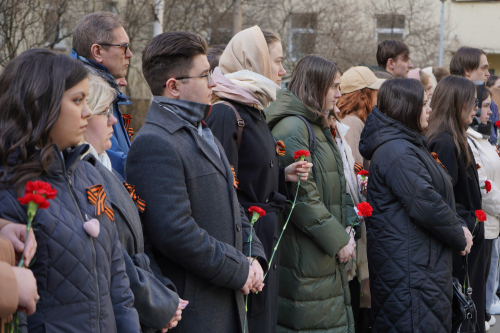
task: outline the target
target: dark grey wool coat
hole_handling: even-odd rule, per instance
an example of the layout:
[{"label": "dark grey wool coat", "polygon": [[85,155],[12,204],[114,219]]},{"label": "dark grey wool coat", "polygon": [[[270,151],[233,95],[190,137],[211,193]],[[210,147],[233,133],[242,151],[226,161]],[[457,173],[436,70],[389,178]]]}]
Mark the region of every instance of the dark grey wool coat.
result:
[{"label": "dark grey wool coat", "polygon": [[[219,142],[215,140],[221,156],[185,121],[174,114],[153,103],[148,111],[146,122],[134,140],[128,155],[126,167],[127,181],[136,186],[137,194],[146,201],[146,210],[141,216],[150,249],[164,276],[169,278],[176,286],[180,297],[190,302],[183,313],[175,332],[234,333],[241,332],[244,318],[244,298],[240,291],[248,277],[249,264],[247,260],[250,225],[238,201],[233,184],[233,175],[223,149]],[[208,112],[210,105],[172,99],[167,107],[187,113]],[[252,245],[252,256],[265,257],[263,247],[255,236]]]},{"label": "dark grey wool coat", "polygon": [[103,179],[106,187],[109,201],[114,211],[114,223],[118,231],[118,237],[122,246],[122,251],[124,256],[126,271],[130,281],[130,287],[135,297],[134,306],[138,313],[143,333],[152,333],[165,327],[174,316],[178,306],[179,298],[175,291],[175,286],[169,281],[160,281],[154,274],[150,266],[150,260],[144,252],[144,238],[137,204],[133,201],[123,183],[123,178],[114,169],[112,173],[91,155],[87,155],[86,160],[93,164]]}]

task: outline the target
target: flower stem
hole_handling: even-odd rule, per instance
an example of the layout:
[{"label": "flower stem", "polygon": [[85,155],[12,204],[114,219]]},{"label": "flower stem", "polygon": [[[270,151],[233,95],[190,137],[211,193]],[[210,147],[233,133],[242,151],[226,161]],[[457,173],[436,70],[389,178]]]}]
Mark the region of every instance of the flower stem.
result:
[{"label": "flower stem", "polygon": [[298,191],[300,186],[301,174],[299,174],[297,185],[297,188],[294,200],[290,211],[287,219],[281,233],[277,243],[273,250],[273,251],[270,261],[269,259],[268,269],[265,275],[264,276],[264,280],[269,272],[273,259],[283,235],[289,221],[292,213],[296,204],[297,197],[298,195]]}]

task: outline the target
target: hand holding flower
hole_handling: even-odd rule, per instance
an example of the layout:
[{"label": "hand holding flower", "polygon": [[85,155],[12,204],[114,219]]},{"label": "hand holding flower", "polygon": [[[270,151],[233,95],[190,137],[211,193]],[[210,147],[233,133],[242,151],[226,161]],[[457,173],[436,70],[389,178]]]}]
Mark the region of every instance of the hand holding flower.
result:
[{"label": "hand holding flower", "polygon": [[254,277],[253,284],[251,290],[254,294],[258,291],[262,291],[262,290],[264,286],[264,273],[262,268],[259,262],[256,258],[248,258],[251,264],[251,269],[253,269],[254,273]]},{"label": "hand holding flower", "polygon": [[[24,266],[28,267],[31,261],[35,254],[37,248],[37,244],[34,233],[32,228],[28,233],[25,225],[19,224],[9,223],[0,230],[0,234],[1,234],[8,238],[13,245],[16,252],[16,260],[19,261],[24,250],[25,261],[24,259]],[[25,240],[26,242],[26,251],[25,248]]]},{"label": "hand holding flower", "polygon": [[299,176],[301,177],[301,181],[303,181],[307,180],[307,179],[309,172],[313,166],[313,164],[309,162],[305,161],[299,161],[291,164],[287,167],[285,169],[285,181],[292,182],[297,182]]},{"label": "hand holding flower", "polygon": [[467,244],[465,249],[464,250],[459,252],[460,255],[464,256],[470,253],[471,247],[473,244],[473,237],[468,228],[464,227],[462,227],[464,232],[464,236],[466,240]]}]

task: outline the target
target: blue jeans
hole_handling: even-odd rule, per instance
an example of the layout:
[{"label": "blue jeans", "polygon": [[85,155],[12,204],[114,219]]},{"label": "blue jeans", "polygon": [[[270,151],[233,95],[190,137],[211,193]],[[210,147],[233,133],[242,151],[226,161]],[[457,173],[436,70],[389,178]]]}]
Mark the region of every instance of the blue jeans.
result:
[{"label": "blue jeans", "polygon": [[500,300],[496,295],[497,289],[499,285],[499,276],[500,278],[499,269],[499,250],[500,243],[498,238],[493,240],[492,248],[491,263],[488,277],[486,287],[486,311],[488,311],[491,305],[495,302]]}]

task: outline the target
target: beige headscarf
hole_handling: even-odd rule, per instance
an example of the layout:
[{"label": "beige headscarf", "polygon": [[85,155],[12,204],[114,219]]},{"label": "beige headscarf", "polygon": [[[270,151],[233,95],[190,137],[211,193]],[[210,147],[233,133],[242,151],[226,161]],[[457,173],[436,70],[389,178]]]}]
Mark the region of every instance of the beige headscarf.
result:
[{"label": "beige headscarf", "polygon": [[[268,46],[261,30],[258,26],[241,31],[232,38],[219,60],[219,66],[226,78],[230,79],[234,84],[242,88],[247,89],[253,93],[258,97],[262,108],[266,108],[270,103],[276,99],[276,92],[281,88],[272,80],[271,63]],[[218,96],[226,98],[225,93],[216,87],[212,89]]]}]

